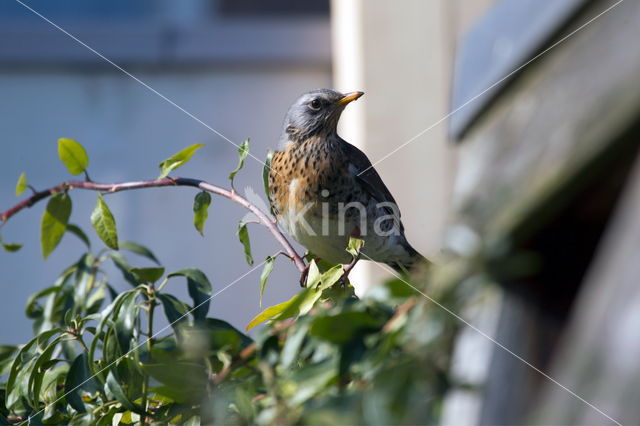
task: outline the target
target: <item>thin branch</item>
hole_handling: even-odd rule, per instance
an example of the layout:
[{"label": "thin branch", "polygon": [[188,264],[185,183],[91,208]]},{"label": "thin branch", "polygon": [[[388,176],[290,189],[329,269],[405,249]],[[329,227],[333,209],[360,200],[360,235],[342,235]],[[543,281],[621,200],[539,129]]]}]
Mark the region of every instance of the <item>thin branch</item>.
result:
[{"label": "thin branch", "polygon": [[284,251],[281,250],[279,251],[271,256],[271,257],[275,259],[276,258],[281,255],[286,257],[293,261],[294,260],[289,254]]},{"label": "thin branch", "polygon": [[[147,345],[147,363],[150,364],[153,362],[152,357],[152,352],[154,341],[153,337],[154,335],[153,328],[154,312],[156,303],[155,302],[155,289],[153,283],[150,283],[146,296],[149,304],[149,309],[147,313],[147,318],[148,322],[147,329],[148,337],[146,341]],[[149,386],[149,376],[145,375],[142,386],[142,406],[145,412],[149,413],[151,404],[148,398]],[[144,418],[142,423],[149,423],[146,418]]]},{"label": "thin branch", "polygon": [[168,178],[161,179],[107,184],[88,181],[68,181],[41,191],[35,192],[31,197],[27,198],[0,214],[0,226],[4,225],[10,218],[22,210],[29,207],[46,198],[57,193],[80,189],[110,193],[145,188],[176,186],[191,186],[224,197],[246,208],[254,214],[262,225],[266,226],[287,254],[293,261],[296,267],[300,272],[304,272],[306,266],[303,260],[278,228],[274,220],[268,215],[236,192],[206,182],[202,180],[189,178]]}]

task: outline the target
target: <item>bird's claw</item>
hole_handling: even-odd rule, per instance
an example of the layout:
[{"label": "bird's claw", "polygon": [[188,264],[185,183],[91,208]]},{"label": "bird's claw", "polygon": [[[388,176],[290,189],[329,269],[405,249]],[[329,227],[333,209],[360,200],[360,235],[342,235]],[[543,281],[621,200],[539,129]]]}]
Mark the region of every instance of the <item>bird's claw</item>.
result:
[{"label": "bird's claw", "polygon": [[352,271],[356,264],[359,260],[360,256],[359,255],[353,259],[350,263],[344,266],[343,270],[343,274],[340,279],[339,281],[341,282],[344,287],[348,281],[348,277],[351,271]]},{"label": "bird's claw", "polygon": [[309,272],[310,267],[310,263],[308,264],[307,264],[301,274],[300,281],[299,280],[300,285],[302,288],[306,287],[306,283]]}]

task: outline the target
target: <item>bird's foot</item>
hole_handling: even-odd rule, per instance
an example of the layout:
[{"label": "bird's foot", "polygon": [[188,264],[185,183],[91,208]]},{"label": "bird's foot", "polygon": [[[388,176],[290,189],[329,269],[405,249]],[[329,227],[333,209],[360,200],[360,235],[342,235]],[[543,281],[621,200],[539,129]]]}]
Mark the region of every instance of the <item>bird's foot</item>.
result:
[{"label": "bird's foot", "polygon": [[299,283],[302,288],[306,287],[306,283],[309,272],[310,267],[310,263],[308,264],[307,264],[301,274],[300,280]]},{"label": "bird's foot", "polygon": [[353,269],[360,258],[359,254],[358,256],[353,259],[350,263],[344,266],[343,270],[343,274],[339,281],[344,287],[348,281],[348,277],[350,273]]},{"label": "bird's foot", "polygon": [[307,260],[309,260],[304,270],[302,271],[299,283],[302,288],[306,287],[306,284],[308,276],[311,263],[311,260],[315,260],[316,264],[320,261],[321,261],[321,258],[315,257],[312,258]]}]

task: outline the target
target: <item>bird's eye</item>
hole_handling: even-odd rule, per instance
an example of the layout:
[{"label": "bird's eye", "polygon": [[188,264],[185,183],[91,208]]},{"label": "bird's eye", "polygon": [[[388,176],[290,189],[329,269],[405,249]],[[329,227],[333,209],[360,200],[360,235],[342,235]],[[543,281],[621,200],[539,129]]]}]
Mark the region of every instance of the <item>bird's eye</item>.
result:
[{"label": "bird's eye", "polygon": [[318,110],[320,109],[321,105],[321,104],[320,100],[316,99],[314,99],[310,102],[309,106],[310,104],[311,109]]}]

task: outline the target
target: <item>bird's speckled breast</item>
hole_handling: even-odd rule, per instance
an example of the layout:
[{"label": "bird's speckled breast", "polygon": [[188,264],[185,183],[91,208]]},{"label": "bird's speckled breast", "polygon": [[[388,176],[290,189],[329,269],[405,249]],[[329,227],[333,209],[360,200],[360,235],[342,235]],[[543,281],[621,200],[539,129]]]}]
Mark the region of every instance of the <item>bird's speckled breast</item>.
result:
[{"label": "bird's speckled breast", "polygon": [[[351,259],[345,250],[349,236],[357,226],[350,211],[341,226],[338,219],[340,206],[353,201],[359,201],[366,205],[365,194],[356,182],[354,174],[349,170],[349,160],[343,151],[339,139],[334,143],[325,139],[310,138],[297,144],[292,143],[282,152],[276,152],[272,158],[269,182],[271,201],[280,225],[296,240],[324,259],[333,262],[347,262]],[[342,227],[344,232],[340,233]]]},{"label": "bird's speckled breast", "polygon": [[271,163],[269,178],[270,198],[280,225],[295,239],[315,254],[328,261],[336,263],[347,263],[352,259],[345,249],[350,235],[359,234],[364,231],[358,209],[345,210],[344,206],[352,202],[361,203],[365,208],[369,220],[364,223],[366,231],[364,252],[372,259],[383,261],[401,259],[409,255],[403,244],[405,238],[401,235],[381,237],[375,234],[373,226],[379,215],[388,213],[376,207],[376,202],[363,187],[356,177],[357,172],[351,164],[349,156],[343,147],[344,143],[336,136],[336,140],[311,138],[298,143],[290,143],[284,151],[274,153]]},{"label": "bird's speckled breast", "polygon": [[283,213],[292,209],[302,209],[310,203],[327,202],[330,214],[337,212],[337,203],[342,202],[350,202],[358,191],[355,187],[354,180],[348,169],[348,160],[341,147],[339,141],[333,142],[329,140],[317,138],[310,138],[300,143],[290,143],[285,150],[274,154],[269,175],[269,185],[272,204],[278,213]]}]

